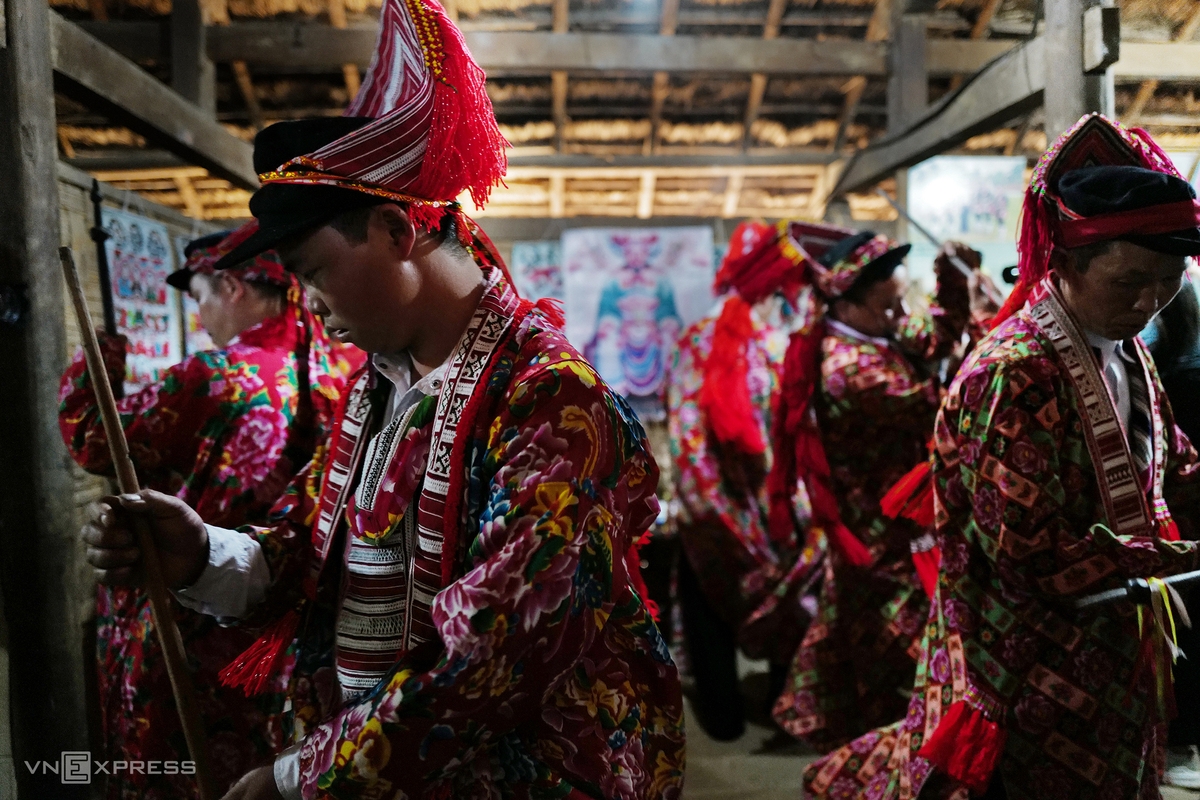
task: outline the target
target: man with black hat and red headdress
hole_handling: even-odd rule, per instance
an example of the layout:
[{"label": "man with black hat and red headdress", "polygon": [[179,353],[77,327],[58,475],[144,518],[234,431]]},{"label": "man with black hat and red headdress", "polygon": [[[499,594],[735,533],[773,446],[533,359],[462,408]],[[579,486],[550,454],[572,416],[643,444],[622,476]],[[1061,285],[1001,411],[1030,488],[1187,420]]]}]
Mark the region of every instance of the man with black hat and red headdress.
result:
[{"label": "man with black hat and red headdress", "polygon": [[267,769],[252,771],[230,792],[229,798],[581,796],[613,798],[677,797],[683,770],[682,704],[677,672],[634,584],[640,582],[631,547],[657,517],[657,470],[637,419],[566,340],[556,306],[519,299],[490,243],[456,203],[468,191],[480,205],[505,171],[504,147],[479,70],[454,25],[435,0],[385,0],[376,56],[347,118],[279,123],[258,134],[254,157],[264,185],[250,201],[261,228],[229,261],[274,245],[309,290],[311,306],[336,337],[372,353],[371,365],[353,380],[327,452],[319,453],[277,506],[272,526],[231,531],[203,525],[183,503],[147,491],[115,500],[83,532],[104,580],[128,580],[133,557],[127,514],[150,514],[167,581],[183,601],[265,631],[258,644],[232,663],[223,677],[251,692],[267,685],[292,658],[289,720],[295,744]]},{"label": "man with black hat and red headdress", "polygon": [[[169,368],[161,381],[119,401],[118,406],[133,459],[145,486],[174,495],[192,506],[206,522],[228,526],[262,522],[286,486],[329,434],[337,402],[351,373],[364,362],[361,351],[330,341],[305,307],[301,287],[271,250],[217,274],[212,266],[257,230],[253,222],[236,231],[213,234],[188,244],[185,265],[166,280],[198,299],[201,320],[217,346]],[[162,655],[151,626],[148,597],[136,588],[97,588],[98,641],[97,672],[106,758],[116,762],[179,761],[187,757]],[[185,610],[176,615],[186,648],[199,665],[193,677],[202,697],[217,783],[226,788],[250,767],[268,762],[283,747],[279,694],[251,699],[219,683],[218,674],[232,654],[252,644],[256,637],[243,630],[220,627],[212,618]],[[110,453],[96,398],[81,350],[61,379],[60,429],[72,457],[89,472],[113,475]],[[194,796],[192,776],[119,772],[108,779],[108,797],[158,799]],[[125,339],[101,335],[102,349],[114,386],[124,381]]]},{"label": "man with black hat and red headdress", "polygon": [[953,243],[934,262],[938,283],[934,302],[926,313],[910,314],[904,300],[907,284],[903,260],[910,249],[869,231],[841,237],[809,264],[818,305],[808,326],[791,337],[776,431],[775,466],[772,472],[772,520],[786,520],[787,499],[797,478],[802,478],[812,502],[812,527],[825,533],[829,550],[817,614],[796,650],[783,693],[774,707],[775,720],[787,731],[824,753],[902,713],[906,703],[901,691],[912,685],[920,633],[930,603],[913,565],[912,548],[927,531],[909,519],[887,519],[880,506],[883,493],[925,458],[940,397],[937,362],[954,352],[971,317],[970,277],[950,266],[950,252],[978,268],[978,253]]},{"label": "man with black hat and red headdress", "polygon": [[935,603],[921,648],[921,664],[905,720],[867,735],[813,765],[805,776],[808,789],[816,797],[1019,797],[1127,799],[1157,797],[1166,725],[1171,713],[1172,605],[1169,592],[1155,588],[1149,608],[1123,602],[1077,609],[1079,596],[1120,586],[1130,577],[1151,578],[1196,568],[1200,560],[1194,525],[1197,463],[1195,451],[1177,427],[1146,349],[1135,337],[1179,291],[1188,257],[1200,254],[1200,209],[1192,189],[1145,131],[1129,130],[1097,114],[1083,118],[1042,156],[1027,192],[1019,246],[1021,280],[997,317],[999,323],[962,365],[937,420],[933,464],[937,535],[942,555]]},{"label": "man with black hat and red headdress", "polygon": [[[765,478],[771,462],[770,443],[773,410],[778,401],[790,323],[795,319],[804,273],[804,257],[791,243],[790,224],[746,221],[736,228],[714,285],[716,295],[726,294],[717,313],[700,320],[686,330],[671,354],[667,390],[668,421],[681,513],[676,524],[683,552],[678,581],[685,644],[696,689],[693,705],[696,720],[713,739],[734,740],[744,733],[745,717],[736,666],[738,646],[751,658],[764,658],[771,663],[770,703],[781,688],[785,670],[809,618],[796,595],[818,571],[819,557],[814,547],[798,554],[804,543],[795,526],[787,526],[776,539],[769,530]],[[798,518],[807,518],[807,508],[799,508]]]}]

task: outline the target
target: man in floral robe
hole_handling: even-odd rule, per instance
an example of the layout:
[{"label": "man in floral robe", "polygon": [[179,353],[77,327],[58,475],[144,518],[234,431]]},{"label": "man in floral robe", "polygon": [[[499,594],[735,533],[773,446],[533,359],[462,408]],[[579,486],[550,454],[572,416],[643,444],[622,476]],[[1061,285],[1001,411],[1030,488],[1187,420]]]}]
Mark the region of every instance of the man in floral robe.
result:
[{"label": "man in floral robe", "polygon": [[[819,346],[819,352],[789,359],[785,386],[803,372],[820,379],[813,400],[815,431],[793,409],[787,412],[796,424],[778,446],[799,451],[798,460],[820,447],[824,462],[808,482],[815,512],[813,524],[824,531],[830,543],[817,613],[794,656],[785,688],[774,709],[775,720],[786,730],[823,753],[903,713],[906,701],[901,692],[912,685],[920,630],[930,604],[913,567],[912,550],[927,531],[909,520],[885,518],[879,503],[885,491],[924,459],[940,399],[937,362],[953,353],[971,316],[967,277],[951,267],[946,251],[938,256],[936,301],[926,313],[908,315],[903,298],[907,286],[902,261],[909,249],[867,231],[844,238],[819,258],[816,285],[829,306],[825,318],[794,338],[793,351]],[[962,245],[952,245],[954,253],[978,266],[978,255]],[[785,388],[785,403],[794,409],[805,405],[790,400],[795,391]]]},{"label": "man in floral robe", "polygon": [[716,740],[738,739],[744,731],[744,716],[736,666],[738,644],[750,658],[766,658],[772,665],[771,703],[782,687],[783,675],[808,618],[797,597],[806,579],[815,575],[818,559],[812,550],[797,568],[797,543],[803,540],[790,528],[785,541],[773,541],[768,528],[768,499],[764,480],[771,461],[769,446],[773,408],[778,399],[790,325],[797,304],[804,257],[783,247],[788,226],[746,221],[737,227],[713,289],[719,295],[728,292],[717,314],[702,319],[686,330],[671,355],[667,388],[668,421],[682,511],[677,527],[684,557],[679,566],[679,594],[687,652],[696,687],[693,705],[698,723]]},{"label": "man in floral robe", "polygon": [[963,364],[937,420],[934,459],[936,527],[942,559],[934,608],[927,622],[914,691],[905,720],[867,735],[810,766],[805,783],[811,796],[832,798],[1013,797],[1125,800],[1157,798],[1170,699],[1170,660],[1162,615],[1124,601],[1080,610],[1073,604],[1081,596],[1122,585],[1127,578],[1160,576],[1195,568],[1200,558],[1189,519],[1196,506],[1196,453],[1176,426],[1148,353],[1135,336],[1179,290],[1187,256],[1200,253],[1200,221],[1194,192],[1148,135],[1095,115],[1085,117],[1041,158],[1027,193],[1020,243],[1020,281],[999,316],[1001,322]]},{"label": "man in floral robe", "polygon": [[[132,455],[143,485],[177,496],[194,507],[205,521],[228,526],[265,521],[269,510],[329,431],[336,403],[351,372],[361,366],[363,355],[355,349],[331,343],[304,308],[299,285],[270,251],[216,277],[212,265],[258,228],[252,222],[235,233],[216,234],[189,244],[186,264],[167,281],[199,298],[201,318],[218,346],[170,367],[161,381],[117,402]],[[105,756],[112,761],[185,760],[187,752],[145,593],[134,589],[97,587],[97,672]],[[242,630],[223,628],[208,617],[183,609],[175,617],[188,652],[199,665],[192,677],[202,695],[217,784],[224,789],[251,767],[269,762],[283,746],[278,695],[248,700],[241,692],[220,686],[217,675],[232,655],[251,644],[255,637]],[[61,378],[60,428],[72,457],[89,472],[112,475],[114,467],[82,350]],[[195,795],[189,775],[146,775],[121,770],[108,780],[109,798],[177,798]],[[125,371],[125,340],[101,335],[102,349],[113,385],[122,385]]]},{"label": "man in floral robe", "polygon": [[566,340],[556,305],[519,300],[489,242],[455,202],[467,191],[481,204],[505,171],[504,146],[478,68],[440,4],[428,0],[387,0],[382,11],[380,49],[350,113],[369,115],[279,123],[258,134],[254,160],[264,185],[250,202],[264,232],[229,259],[278,243],[333,335],[373,354],[370,366],[354,378],[327,451],[319,452],[274,511],[272,526],[237,531],[202,525],[182,503],[150,492],[114,500],[84,532],[104,580],[129,580],[127,513],[151,511],[167,582],[187,604],[267,630],[256,647],[233,662],[224,677],[253,692],[290,670],[290,723],[295,743],[268,768],[247,773],[229,798],[678,797],[683,771],[682,705],[677,672],[637,590],[631,547],[657,517],[657,470],[637,419]]}]

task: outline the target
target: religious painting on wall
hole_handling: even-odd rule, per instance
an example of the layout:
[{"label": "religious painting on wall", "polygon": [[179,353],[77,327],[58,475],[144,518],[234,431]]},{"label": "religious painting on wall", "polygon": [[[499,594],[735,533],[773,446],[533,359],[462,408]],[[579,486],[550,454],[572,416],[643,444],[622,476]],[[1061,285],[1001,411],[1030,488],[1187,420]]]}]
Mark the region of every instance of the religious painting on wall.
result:
[{"label": "religious painting on wall", "polygon": [[523,297],[533,300],[548,298],[563,300],[565,295],[561,265],[561,244],[557,241],[519,241],[514,243],[509,268],[517,289]]},{"label": "religious painting on wall", "polygon": [[580,229],[565,231],[562,238],[567,335],[616,391],[627,397],[641,417],[652,421],[664,417],[662,394],[667,355],[683,329],[707,313],[713,304],[711,288],[714,272],[713,229],[699,226],[678,228]]},{"label": "religious painting on wall", "polygon": [[[1001,275],[1003,268],[1017,264],[1016,242],[1017,226],[1026,186],[1026,166],[1024,156],[935,156],[911,168],[908,174],[907,210],[911,217],[941,241],[954,240],[964,242],[982,253],[984,270],[1002,290],[1008,291]],[[933,263],[937,248],[910,224],[907,239],[913,246],[907,261],[909,274],[927,293],[934,288]]]},{"label": "religious painting on wall", "polygon": [[[184,356],[207,350],[214,349],[214,345],[207,331],[203,326],[200,320],[198,305],[189,293],[180,291],[182,314]],[[175,238],[175,246],[177,263],[181,265],[186,262],[185,249],[192,237],[180,237]]]},{"label": "religious painting on wall", "polygon": [[112,297],[118,331],[128,338],[124,388],[127,394],[159,381],[163,370],[181,360],[180,337],[180,316],[178,304],[165,280],[173,268],[174,261],[167,227],[161,223],[121,210],[105,208],[102,212],[102,222],[110,237],[105,243],[110,273]]}]

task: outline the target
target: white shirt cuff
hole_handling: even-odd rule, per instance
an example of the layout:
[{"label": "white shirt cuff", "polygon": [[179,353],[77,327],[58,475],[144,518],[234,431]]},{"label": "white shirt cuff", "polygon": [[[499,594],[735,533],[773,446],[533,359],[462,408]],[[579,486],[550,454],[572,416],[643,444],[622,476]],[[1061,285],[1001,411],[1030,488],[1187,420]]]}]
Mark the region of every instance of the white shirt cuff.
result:
[{"label": "white shirt cuff", "polygon": [[222,618],[240,619],[263,599],[270,581],[270,573],[260,544],[248,534],[211,525],[206,525],[209,538],[209,556],[207,565],[198,580],[189,587],[174,592],[182,606],[207,615]]},{"label": "white shirt cuff", "polygon": [[274,776],[277,790],[284,800],[303,800],[300,785],[300,752],[301,744],[296,744],[280,753],[276,758],[273,765]]}]

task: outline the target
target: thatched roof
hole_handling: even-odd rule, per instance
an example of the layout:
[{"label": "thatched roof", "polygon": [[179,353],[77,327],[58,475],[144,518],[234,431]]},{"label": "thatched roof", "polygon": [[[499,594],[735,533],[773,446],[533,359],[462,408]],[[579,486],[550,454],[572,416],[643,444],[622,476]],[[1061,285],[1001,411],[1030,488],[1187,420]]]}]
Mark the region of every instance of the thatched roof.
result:
[{"label": "thatched roof", "polygon": [[[488,81],[488,89],[503,130],[518,156],[552,153],[621,157],[652,153],[668,155],[798,154],[798,161],[830,153],[839,137],[847,79],[769,76],[756,113],[748,115],[753,85],[749,75],[668,75],[659,124],[653,123],[654,79],[650,74],[570,76],[561,130],[555,123],[550,75],[502,75]],[[822,165],[762,174],[738,170],[684,173],[658,170],[652,179],[638,174],[549,171],[512,176],[487,213],[538,216],[653,213],[676,215],[805,215],[820,213],[828,184]],[[341,112],[349,98],[343,74],[280,69],[253,74],[253,93],[266,121]],[[791,0],[786,6],[779,37],[803,39],[862,40],[877,0]],[[1200,85],[1163,81],[1141,110],[1138,120],[1171,149],[1200,148]],[[247,194],[211,177],[180,177],[196,187],[191,195],[160,172],[140,183],[128,169],[113,174],[154,199],[213,219],[245,215]],[[87,156],[118,154],[147,146],[141,138],[90,111],[59,99],[60,141],[65,155],[82,164]],[[680,0],[677,31],[680,35],[762,35],[769,0]],[[328,21],[331,2],[342,2],[351,23],[369,21],[378,15],[379,0],[205,0],[233,20],[286,19]],[[552,0],[445,0],[467,30],[550,30]],[[570,0],[568,17],[571,31],[659,33],[658,5],[614,0]],[[1166,40],[1174,37],[1199,0],[1121,0],[1123,31],[1126,38]],[[885,133],[887,122],[886,80],[868,79],[853,119],[840,130],[845,155]],[[966,142],[962,152],[1023,154],[1033,159],[1046,144],[1037,114]],[[908,0],[930,15],[929,37],[968,38],[987,0]],[[157,19],[170,13],[171,0],[50,0],[52,6],[70,18],[87,19],[101,2],[110,19]],[[218,120],[247,141],[254,135],[246,100],[228,65],[218,65]],[[1002,0],[988,28],[991,38],[1025,37],[1034,22],[1038,0]],[[891,214],[874,195],[851,200],[852,213],[870,218]],[[1130,108],[1140,86],[1120,83],[1116,92],[1118,114]],[[931,100],[948,91],[949,79],[930,80]],[[169,63],[145,63],[157,76],[169,80]]]}]

